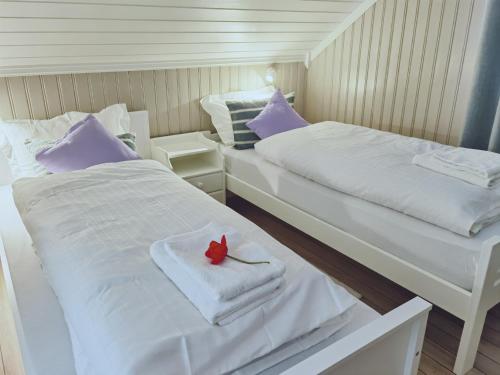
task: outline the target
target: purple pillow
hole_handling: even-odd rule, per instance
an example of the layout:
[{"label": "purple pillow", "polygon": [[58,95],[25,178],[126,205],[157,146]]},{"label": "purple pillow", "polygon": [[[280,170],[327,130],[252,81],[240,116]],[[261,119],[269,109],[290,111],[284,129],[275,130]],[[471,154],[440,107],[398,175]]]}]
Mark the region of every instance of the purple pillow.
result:
[{"label": "purple pillow", "polygon": [[72,126],[62,139],[59,140],[53,147],[42,150],[36,154],[36,160],[50,172],[55,173],[84,169],[94,165],[105,163],[140,159],[139,155],[129,148],[119,139],[107,131],[101,123],[93,115],[88,115],[86,118]]},{"label": "purple pillow", "polygon": [[290,105],[279,89],[273,95],[268,103],[260,114],[246,124],[246,126],[255,132],[259,138],[263,139],[279,133],[307,126],[308,124]]}]

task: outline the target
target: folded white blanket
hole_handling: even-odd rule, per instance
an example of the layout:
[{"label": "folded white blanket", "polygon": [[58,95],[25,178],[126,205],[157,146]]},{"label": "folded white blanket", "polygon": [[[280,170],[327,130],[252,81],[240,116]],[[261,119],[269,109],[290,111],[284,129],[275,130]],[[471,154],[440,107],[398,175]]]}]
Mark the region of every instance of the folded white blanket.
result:
[{"label": "folded white blanket", "polygon": [[486,188],[496,187],[500,182],[500,154],[487,151],[462,148],[448,148],[431,151],[420,155],[416,155],[413,159],[413,164],[456,178]]},{"label": "folded white blanket", "polygon": [[150,251],[151,256],[155,262],[169,278],[194,305],[208,322],[222,326],[232,322],[236,319],[253,310],[282,292],[284,283],[284,279],[280,276],[261,286],[253,289],[227,301],[216,301],[209,296],[198,283],[193,281],[192,277],[184,270],[182,266],[173,259],[165,249],[163,241],[158,241],[153,244]]},{"label": "folded white blanket", "polygon": [[[482,228],[500,220],[500,191],[493,189],[486,189],[454,179],[412,164],[413,156],[437,150],[446,150],[452,147],[420,139],[407,137],[360,126],[330,122],[326,122],[277,134],[260,141],[255,146],[256,152],[267,160],[301,176],[333,189],[395,210],[462,235],[469,237],[479,232]],[[343,214],[333,212],[332,215]]]},{"label": "folded white blanket", "polygon": [[[256,243],[243,241],[240,234],[229,226],[221,226],[214,223],[210,223],[198,230],[171,236],[158,242],[157,246],[163,246],[164,249],[183,271],[190,275],[193,281],[211,298],[215,301],[227,301],[241,295],[246,292],[263,285],[274,279],[282,276],[285,271],[284,263],[270,255],[263,247]],[[213,266],[204,254],[212,240],[220,241],[222,234],[226,236],[229,255],[248,261],[269,261],[269,264],[249,265],[227,258],[220,264]]]}]

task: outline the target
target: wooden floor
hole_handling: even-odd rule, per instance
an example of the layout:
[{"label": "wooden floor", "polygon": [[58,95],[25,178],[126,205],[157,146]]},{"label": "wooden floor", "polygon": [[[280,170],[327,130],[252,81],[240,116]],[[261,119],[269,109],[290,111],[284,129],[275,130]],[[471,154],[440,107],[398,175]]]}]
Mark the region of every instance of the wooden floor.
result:
[{"label": "wooden floor", "polygon": [[[232,196],[228,200],[228,205],[255,223],[310,262],[342,282],[350,286],[362,294],[362,300],[381,313],[385,313],[414,297],[412,293],[404,289],[286,224],[240,198]],[[460,320],[438,308],[434,307],[431,312],[425,339],[419,374],[421,375],[452,374],[452,369],[463,324]],[[8,303],[0,267],[0,375],[24,375],[11,312]],[[488,315],[474,369],[470,374],[500,374],[500,305],[497,305]]]},{"label": "wooden floor", "polygon": [[[412,293],[399,286],[314,239],[238,197],[232,195],[228,200],[228,205],[236,211],[255,223],[288,247],[319,268],[362,294],[362,300],[380,313],[385,313],[391,310],[414,297]],[[431,375],[440,374],[451,374],[463,325],[463,321],[434,306],[429,318],[421,361],[419,374]],[[477,374],[500,375],[500,303],[489,312],[475,364],[475,369],[468,374]]]}]

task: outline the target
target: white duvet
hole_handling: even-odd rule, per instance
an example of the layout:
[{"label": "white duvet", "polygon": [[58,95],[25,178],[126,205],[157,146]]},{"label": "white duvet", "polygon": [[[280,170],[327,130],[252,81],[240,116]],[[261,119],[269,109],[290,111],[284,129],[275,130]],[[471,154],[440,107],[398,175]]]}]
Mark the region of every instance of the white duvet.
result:
[{"label": "white duvet", "polygon": [[275,135],[258,142],[255,147],[257,153],[269,161],[297,174],[331,188],[398,211],[465,236],[470,236],[478,232],[484,227],[500,219],[500,189],[492,190],[482,188],[451,177],[440,174],[412,164],[412,160],[415,155],[442,148],[451,148],[434,142],[399,135],[358,126],[329,121]]},{"label": "white duvet", "polygon": [[[94,167],[83,171],[19,180],[14,184],[14,197],[21,216],[32,238],[50,283],[60,301],[71,336],[76,369],[79,374],[140,374],[220,374],[237,369],[271,352],[280,354],[255,363],[251,372],[257,372],[296,352],[295,346],[285,345],[292,340],[307,337],[303,342],[310,346],[334,333],[347,323],[350,309],[355,302],[354,298],[323,274],[247,220],[190,185],[155,161],[133,161]],[[246,238],[260,243],[286,264],[286,287],[280,295],[224,327],[211,326],[154,263],[149,256],[149,246],[156,240],[202,227],[212,220],[234,227]]]}]

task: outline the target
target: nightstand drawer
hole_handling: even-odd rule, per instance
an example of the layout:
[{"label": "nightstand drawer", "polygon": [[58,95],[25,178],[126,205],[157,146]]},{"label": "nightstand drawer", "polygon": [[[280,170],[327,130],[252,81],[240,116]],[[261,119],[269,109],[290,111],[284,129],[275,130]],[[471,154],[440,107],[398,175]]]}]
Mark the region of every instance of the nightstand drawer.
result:
[{"label": "nightstand drawer", "polygon": [[210,193],[224,189],[223,188],[223,175],[221,171],[216,173],[210,174],[184,179],[188,182],[207,193]]}]

